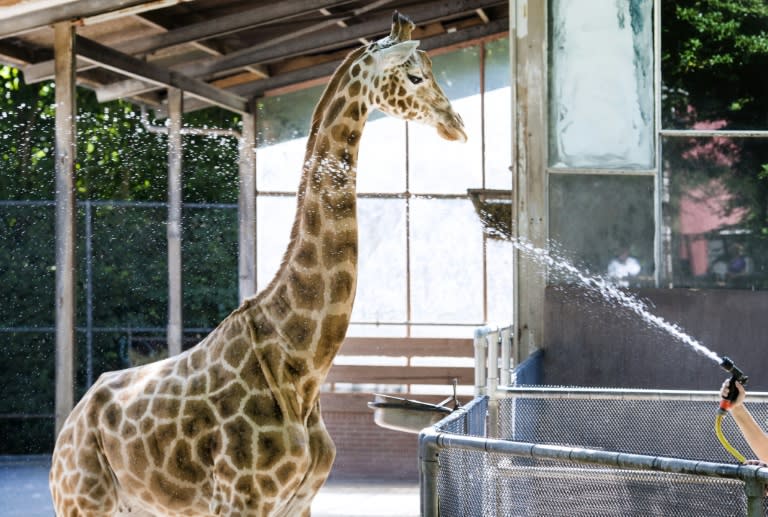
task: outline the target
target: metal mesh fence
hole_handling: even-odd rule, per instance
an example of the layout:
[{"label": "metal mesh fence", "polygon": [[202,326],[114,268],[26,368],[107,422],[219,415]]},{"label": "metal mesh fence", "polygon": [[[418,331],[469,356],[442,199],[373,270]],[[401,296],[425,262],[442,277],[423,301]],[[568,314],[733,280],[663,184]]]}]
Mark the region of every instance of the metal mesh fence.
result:
[{"label": "metal mesh fence", "polygon": [[[697,464],[735,463],[715,437],[713,427],[718,395],[698,392],[680,392],[661,395],[648,392],[609,393],[604,398],[591,391],[549,392],[544,389],[531,393],[519,392],[499,401],[499,425],[493,447],[443,446],[439,451],[437,485],[439,516],[658,516],[757,515],[748,511],[748,504],[766,516],[762,485],[758,485],[758,493],[735,475],[738,466],[726,465],[714,474],[694,475],[676,463]],[[507,444],[538,444],[558,450],[589,449],[619,453],[632,458],[658,458],[656,464],[638,468],[629,460],[612,465],[569,461],[567,457],[550,458],[535,454],[504,453]],[[436,425],[437,432],[469,436],[472,424],[487,416],[487,399],[477,399],[460,414]],[[723,428],[731,443],[746,454],[750,450],[729,417]],[[758,422],[765,422],[768,411],[767,400],[750,400],[749,407]],[[750,488],[758,499],[746,497]],[[669,462],[658,457],[673,458]]]}]

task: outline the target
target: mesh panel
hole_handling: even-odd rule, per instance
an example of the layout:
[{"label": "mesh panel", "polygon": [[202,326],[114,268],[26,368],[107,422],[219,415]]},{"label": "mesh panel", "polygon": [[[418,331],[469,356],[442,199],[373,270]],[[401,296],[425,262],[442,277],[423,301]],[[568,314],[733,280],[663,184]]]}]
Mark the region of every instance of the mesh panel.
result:
[{"label": "mesh panel", "polygon": [[[747,500],[743,481],[736,479],[711,477],[583,464],[445,447],[439,454],[438,500],[441,516],[667,516],[746,515]],[[716,404],[711,401],[640,400],[535,399],[519,396],[500,401],[499,420],[499,436],[509,440],[600,449],[638,454],[730,463],[735,461],[722,449],[713,432]],[[471,422],[485,421],[488,399],[475,400],[465,408],[466,413],[448,423],[441,431],[466,435]],[[727,417],[723,430],[733,444],[745,454],[750,451],[731,419]],[[750,407],[758,422],[765,422],[768,404],[751,402]]]}]

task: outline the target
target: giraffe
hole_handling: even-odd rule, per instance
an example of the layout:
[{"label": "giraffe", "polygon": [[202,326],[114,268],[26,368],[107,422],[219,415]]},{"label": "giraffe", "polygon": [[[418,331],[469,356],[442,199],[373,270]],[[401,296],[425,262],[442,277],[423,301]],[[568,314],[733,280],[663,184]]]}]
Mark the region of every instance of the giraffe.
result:
[{"label": "giraffe", "polygon": [[53,453],[50,486],[57,515],[66,516],[309,516],[312,498],[327,479],[335,456],[335,447],[322,421],[319,403],[320,389],[346,333],[357,287],[356,163],[360,138],[367,116],[374,108],[399,118],[431,124],[444,139],[467,141],[462,122],[435,81],[429,58],[410,37],[415,24],[395,11],[390,35],[352,52],[332,76],[314,111],[298,194],[297,210],[290,241],[277,274],[264,290],[246,300],[197,345],[176,356],[142,366],[102,374],[74,408],[60,431]]}]

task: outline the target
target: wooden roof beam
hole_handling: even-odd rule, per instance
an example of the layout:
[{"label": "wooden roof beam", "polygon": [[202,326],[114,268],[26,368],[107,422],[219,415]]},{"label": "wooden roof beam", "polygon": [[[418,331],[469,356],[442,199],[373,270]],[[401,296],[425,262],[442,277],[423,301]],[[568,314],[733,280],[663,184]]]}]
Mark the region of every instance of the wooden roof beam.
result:
[{"label": "wooden roof beam", "polygon": [[[254,8],[247,11],[189,25],[151,36],[134,39],[115,45],[116,49],[126,54],[137,55],[196,41],[212,38],[298,16],[317,10],[324,6],[334,6],[347,3],[352,0],[331,1],[327,0],[284,0],[284,1]],[[24,67],[25,80],[28,84],[53,79],[53,61],[49,60]],[[92,65],[79,59],[76,66],[79,72]]]},{"label": "wooden roof beam", "polygon": [[78,54],[82,57],[96,63],[100,66],[132,77],[151,82],[167,87],[179,88],[190,95],[209,103],[217,105],[229,110],[242,113],[248,113],[248,104],[246,99],[237,95],[214,87],[202,81],[185,76],[179,73],[143,61],[115,50],[83,37],[78,37],[76,47]]}]

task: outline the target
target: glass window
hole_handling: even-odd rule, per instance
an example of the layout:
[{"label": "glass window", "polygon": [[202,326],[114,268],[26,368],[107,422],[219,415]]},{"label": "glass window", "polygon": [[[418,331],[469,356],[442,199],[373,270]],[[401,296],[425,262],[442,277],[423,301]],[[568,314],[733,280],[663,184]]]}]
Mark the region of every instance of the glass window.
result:
[{"label": "glass window", "polygon": [[413,320],[417,322],[442,323],[475,323],[483,320],[483,252],[482,229],[471,202],[464,199],[413,199],[411,203],[411,268]]},{"label": "glass window", "polygon": [[416,123],[409,123],[409,165],[410,191],[417,193],[455,193],[466,194],[467,188],[480,186],[482,181],[482,150],[480,84],[480,53],[477,47],[470,47],[460,50],[432,57],[435,78],[451,101],[454,109],[463,119],[468,139],[466,143],[449,142],[438,136],[434,128]]},{"label": "glass window", "polygon": [[768,98],[765,94],[765,86],[768,82],[768,57],[766,35],[768,31],[768,8],[764,1],[746,2],[718,2],[702,4],[687,2],[661,2],[662,30],[662,80],[663,84],[662,113],[664,127],[673,129],[768,129]]},{"label": "glass window", "polygon": [[352,320],[363,322],[403,323],[408,317],[406,307],[407,297],[406,230],[405,199],[378,199],[362,198],[358,203],[359,235],[359,269],[358,286]]},{"label": "glass window", "polygon": [[[625,253],[632,257],[639,263],[640,271],[616,278],[623,285],[649,285],[653,282],[654,264],[654,226],[653,177],[646,176],[552,174],[550,178],[550,237],[553,242],[552,247],[580,268],[585,268],[595,275],[614,276],[613,268],[617,266],[616,259],[622,264],[626,263]],[[556,278],[550,280],[565,281],[569,279]]]},{"label": "glass window", "polygon": [[292,196],[258,196],[257,204],[257,291],[265,288],[275,275],[279,267],[290,240],[290,235],[296,212],[296,198]]},{"label": "glass window", "polygon": [[766,231],[765,215],[768,204],[766,181],[767,166],[754,159],[768,152],[768,141],[760,139],[753,140],[713,137],[689,139],[664,139],[664,176],[668,191],[669,202],[665,204],[665,213],[672,229],[670,248],[673,282],[675,286],[724,287],[763,289],[768,287],[768,241],[765,237]]},{"label": "glass window", "polygon": [[551,5],[550,102],[550,166],[555,167],[588,168],[651,168],[654,164],[653,155],[652,2],[641,0],[592,0],[586,9],[583,0],[553,0]]},{"label": "glass window", "polygon": [[264,98],[259,102],[257,118],[257,186],[260,191],[280,191],[295,192],[298,187],[304,159],[308,134],[314,108],[322,93],[323,85],[278,96]]},{"label": "glass window", "polygon": [[[705,10],[697,4],[662,2],[662,66],[663,182],[667,201],[664,206],[665,235],[670,236],[665,245],[672,285],[681,286],[763,289],[768,287],[768,148],[768,98],[765,94],[765,85],[768,80],[768,54],[765,50],[768,9],[764,2],[742,2],[735,8],[729,2],[708,4]],[[739,138],[727,131],[750,130],[752,138]],[[674,130],[688,130],[683,134]]]},{"label": "glass window", "polygon": [[484,94],[485,142],[484,148],[485,154],[485,188],[510,190],[512,178],[509,168],[512,162],[511,122],[512,118],[509,53],[509,38],[504,38],[485,43],[485,90]]},{"label": "glass window", "polygon": [[406,133],[405,122],[388,116],[383,116],[376,112],[369,119],[365,126],[360,142],[358,162],[357,188],[359,193],[403,193],[406,189]]}]

